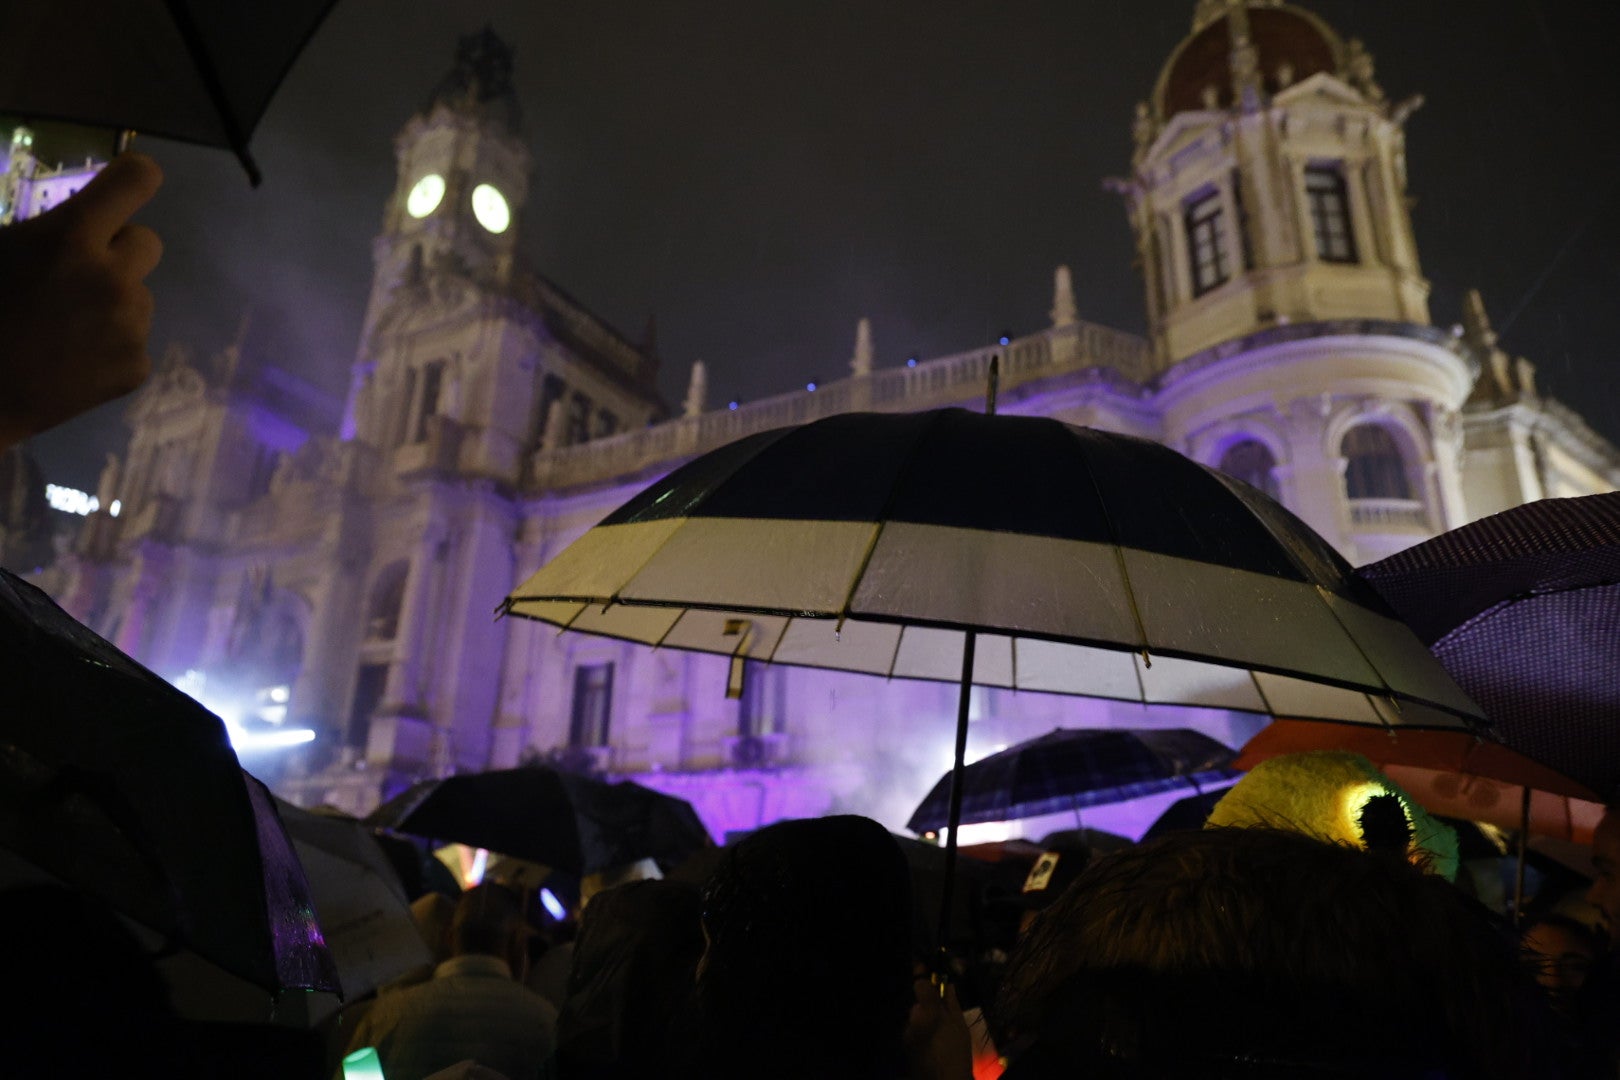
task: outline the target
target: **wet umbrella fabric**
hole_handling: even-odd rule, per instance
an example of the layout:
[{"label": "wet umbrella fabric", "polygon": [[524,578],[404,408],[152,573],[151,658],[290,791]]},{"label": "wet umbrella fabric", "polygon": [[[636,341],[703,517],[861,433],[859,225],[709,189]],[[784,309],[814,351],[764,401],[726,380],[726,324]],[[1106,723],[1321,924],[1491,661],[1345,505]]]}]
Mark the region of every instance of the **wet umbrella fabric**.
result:
[{"label": "wet umbrella fabric", "polygon": [[1573,780],[1601,799],[1620,799],[1620,681],[1612,676],[1620,665],[1620,493],[1534,502],[1463,526],[1358,571],[1418,633],[1458,683],[1487,711],[1496,740]]},{"label": "wet umbrella fabric", "polygon": [[[1015,820],[1115,803],[1178,789],[1198,790],[1204,786],[1231,782],[1238,775],[1229,768],[1236,754],[1213,739],[1188,729],[1060,729],[968,764],[962,776],[962,824]],[[950,775],[941,779],[914,812],[906,826],[914,832],[936,831],[949,825]]]},{"label": "wet umbrella fabric", "polygon": [[6,687],[7,707],[0,711],[0,843],[65,883],[84,890],[226,971],[272,992],[290,988],[337,990],[339,982],[313,911],[308,883],[266,788],[241,770],[220,719],[71,618],[40,590],[0,570],[0,674]]},{"label": "wet umbrella fabric", "polygon": [[1355,721],[1459,726],[1479,713],[1412,636],[1312,530],[1264,495],[1155,443],[1034,417],[992,416],[951,409],[913,414],[848,414],[752,436],[700,457],[644,490],[533,575],[507,599],[503,610],[571,629],[658,646],[892,677],[960,681],[967,634],[977,639],[970,681],[986,686]]},{"label": "wet umbrella fabric", "polygon": [[260,175],[246,144],[292,64],[334,4],[334,0],[280,0],[276,4],[199,2],[192,0],[27,0],[6,6],[5,33],[0,35],[0,110],[25,117],[125,129],[233,151],[257,186]]},{"label": "wet umbrella fabric", "polygon": [[278,800],[277,807],[306,874],[319,921],[335,961],[346,999],[357,1000],[409,971],[431,964],[433,959],[413,917],[405,887],[368,826],[353,817],[304,810]]},{"label": "wet umbrella fabric", "polygon": [[667,870],[713,842],[689,803],[627,781],[610,783],[541,766],[526,767],[460,775],[417,783],[383,805],[365,820],[374,827],[488,849],[579,875],[651,858]]},{"label": "wet umbrella fabric", "polygon": [[1226,793],[1226,786],[1182,798],[1171,804],[1149,827],[1141,837],[1141,842],[1145,843],[1172,832],[1195,831],[1202,829],[1215,805]]}]

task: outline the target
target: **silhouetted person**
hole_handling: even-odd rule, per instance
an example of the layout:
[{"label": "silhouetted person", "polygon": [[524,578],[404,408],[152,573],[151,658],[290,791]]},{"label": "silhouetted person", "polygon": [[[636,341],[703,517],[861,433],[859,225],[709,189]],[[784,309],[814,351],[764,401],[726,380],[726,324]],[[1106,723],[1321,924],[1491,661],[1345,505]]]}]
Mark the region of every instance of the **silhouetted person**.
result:
[{"label": "silhouetted person", "polygon": [[1482,910],[1438,877],[1421,872],[1396,853],[1360,850],[1294,833],[1255,827],[1174,833],[1092,864],[1035,923],[1012,956],[991,1022],[999,1045],[1013,1059],[1007,1080],[1078,1076],[1144,1078],[1349,1076],[1508,1080],[1542,1076],[1552,1054],[1544,1004],[1511,942],[1501,935]]},{"label": "silhouetted person", "polygon": [[780,822],[750,835],[726,852],[704,892],[703,927],[708,945],[698,969],[691,1076],[726,1080],[761,1077],[857,1080],[898,1077],[906,1073],[904,1035],[916,998],[913,986],[910,883],[907,863],[894,839],[876,822],[858,816]]},{"label": "silhouetted person", "polygon": [[359,1021],[349,1041],[349,1050],[375,1045],[387,1080],[417,1080],[468,1059],[500,1072],[511,1080],[528,1080],[537,1076],[554,1046],[556,1009],[518,982],[527,953],[520,899],[504,887],[486,884],[468,891],[460,898],[450,930],[452,958],[438,965],[430,981],[380,995],[371,1010]]},{"label": "silhouetted person", "polygon": [[639,881],[598,892],[584,912],[573,952],[573,966],[558,1024],[557,1074],[564,1080],[601,1080],[663,1075],[674,1067],[672,1040],[684,1033],[697,965],[704,950],[700,891],[695,885],[662,881]]}]

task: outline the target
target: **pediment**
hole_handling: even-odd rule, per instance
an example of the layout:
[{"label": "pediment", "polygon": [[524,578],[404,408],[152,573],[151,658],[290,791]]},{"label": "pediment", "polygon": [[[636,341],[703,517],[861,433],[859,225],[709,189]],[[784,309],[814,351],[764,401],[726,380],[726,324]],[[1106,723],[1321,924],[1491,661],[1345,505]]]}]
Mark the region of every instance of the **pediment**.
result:
[{"label": "pediment", "polygon": [[1325,103],[1362,108],[1368,107],[1368,101],[1362,94],[1333,74],[1322,72],[1313,75],[1277,93],[1273,99],[1273,106],[1285,108],[1306,103]]}]

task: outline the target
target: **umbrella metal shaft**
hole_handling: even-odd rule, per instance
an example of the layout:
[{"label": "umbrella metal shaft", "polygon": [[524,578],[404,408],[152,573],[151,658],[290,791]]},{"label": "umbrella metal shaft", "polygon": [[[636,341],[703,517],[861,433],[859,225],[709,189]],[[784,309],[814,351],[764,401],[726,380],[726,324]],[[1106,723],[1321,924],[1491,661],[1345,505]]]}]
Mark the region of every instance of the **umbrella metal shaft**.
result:
[{"label": "umbrella metal shaft", "polygon": [[963,797],[963,779],[976,641],[976,633],[970,630],[965,633],[962,670],[956,724],[953,767],[951,777],[944,875],[939,920],[939,945],[943,956],[947,944],[954,893],[958,852],[958,839]]}]

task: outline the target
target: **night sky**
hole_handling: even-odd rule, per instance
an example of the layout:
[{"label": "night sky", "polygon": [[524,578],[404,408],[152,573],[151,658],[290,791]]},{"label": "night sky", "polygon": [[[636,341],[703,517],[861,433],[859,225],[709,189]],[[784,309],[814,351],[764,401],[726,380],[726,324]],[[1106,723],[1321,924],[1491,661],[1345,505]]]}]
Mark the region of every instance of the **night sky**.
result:
[{"label": "night sky", "polygon": [[[266,181],[253,191],[229,154],[143,139],[167,171],[167,185],[143,218],[164,236],[167,256],[151,280],[158,304],[154,357],[173,339],[210,353],[230,340],[245,310],[254,312],[249,347],[341,395],[370,279],[370,244],[395,181],[391,138],[451,65],[456,36],[488,23],[514,47],[525,131],[538,166],[522,234],[535,266],[634,339],[656,314],[667,398],[678,403],[693,359],[708,364],[711,407],[845,375],[857,318],[872,317],[879,366],[967,349],[1046,326],[1053,266],[1072,266],[1081,317],[1140,332],[1143,305],[1123,209],[1100,181],[1129,170],[1131,112],[1190,23],[1194,0],[901,0],[796,4],[740,0],[584,4],[343,0],[294,69],[252,141]],[[1422,92],[1428,101],[1407,126],[1415,224],[1436,323],[1456,322],[1462,290],[1480,287],[1510,350],[1538,363],[1544,386],[1620,441],[1620,366],[1611,316],[1620,287],[1620,114],[1613,5],[1545,0],[1426,0],[1420,3],[1319,0],[1305,5],[1369,46],[1391,99]],[[120,402],[34,441],[49,480],[93,490],[103,453],[125,443]]]}]

